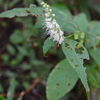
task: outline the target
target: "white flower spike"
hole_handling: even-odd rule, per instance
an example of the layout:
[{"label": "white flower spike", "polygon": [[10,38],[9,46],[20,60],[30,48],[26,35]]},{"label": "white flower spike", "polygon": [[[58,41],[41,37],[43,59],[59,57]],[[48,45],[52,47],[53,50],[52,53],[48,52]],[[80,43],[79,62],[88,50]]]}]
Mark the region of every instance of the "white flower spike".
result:
[{"label": "white flower spike", "polygon": [[49,5],[45,4],[47,3],[42,2],[41,5],[43,5],[44,8],[45,6],[45,16],[46,18],[44,20],[44,24],[47,29],[46,30],[47,35],[50,35],[50,38],[53,38],[53,41],[55,41],[59,43],[60,44],[62,44],[64,41],[64,35],[63,37],[64,34],[62,30],[61,30],[59,25],[55,19],[54,20],[55,14],[52,14],[52,10]]}]

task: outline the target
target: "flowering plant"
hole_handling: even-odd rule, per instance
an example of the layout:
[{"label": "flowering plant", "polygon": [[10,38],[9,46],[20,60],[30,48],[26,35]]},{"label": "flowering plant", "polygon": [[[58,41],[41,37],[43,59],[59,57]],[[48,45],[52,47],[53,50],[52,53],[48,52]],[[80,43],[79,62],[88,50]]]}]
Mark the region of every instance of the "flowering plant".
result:
[{"label": "flowering plant", "polygon": [[[43,2],[40,4],[44,7],[35,7],[32,5],[31,4],[29,8],[22,9],[24,8],[16,8],[12,10],[7,11],[0,14],[0,17],[6,17],[11,18],[15,16],[21,17],[31,15],[36,17],[39,18],[43,15],[43,19],[40,21],[43,23],[44,27],[46,30],[45,34],[50,36],[44,41],[43,50],[44,55],[48,52],[50,48],[56,46],[54,45],[58,44],[62,51],[64,55],[65,59],[64,59],[57,64],[57,65],[50,74],[48,78],[46,91],[47,95],[47,100],[58,100],[61,98],[73,88],[79,79],[80,79],[87,93],[88,100],[90,99],[89,93],[90,89],[88,85],[87,78],[87,74],[90,78],[90,74],[86,73],[86,68],[88,68],[87,65],[84,65],[84,59],[90,60],[89,59],[89,55],[93,57],[96,61],[98,63],[97,59],[95,59],[95,57],[93,54],[93,52],[98,52],[100,51],[98,48],[97,51],[95,51],[93,50],[96,50],[96,46],[100,43],[99,38],[100,40],[100,31],[98,27],[93,25],[94,26],[91,26],[91,22],[88,22],[86,15],[84,13],[78,14],[80,15],[72,16],[71,14],[67,13],[67,14],[63,11],[60,10],[53,7],[51,7],[47,4]],[[94,85],[92,81],[88,79],[89,82]],[[92,51],[91,49],[92,47]],[[89,50],[89,54],[88,52]]]},{"label": "flowering plant", "polygon": [[57,41],[59,44],[63,44],[61,43],[64,42],[64,38],[63,34],[64,34],[62,30],[61,31],[60,27],[55,19],[54,20],[55,14],[52,14],[52,9],[50,9],[49,5],[48,5],[43,2],[41,4],[44,6],[42,7],[46,7],[45,10],[45,16],[46,18],[44,20],[44,24],[47,29],[46,28],[47,33],[46,31],[47,35],[50,35],[50,38],[53,38],[53,41]]}]

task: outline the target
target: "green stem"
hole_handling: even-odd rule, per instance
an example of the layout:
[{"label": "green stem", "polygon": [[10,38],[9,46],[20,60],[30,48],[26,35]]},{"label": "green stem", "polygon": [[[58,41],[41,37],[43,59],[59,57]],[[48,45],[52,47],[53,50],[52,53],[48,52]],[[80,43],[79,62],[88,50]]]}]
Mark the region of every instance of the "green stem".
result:
[{"label": "green stem", "polygon": [[87,96],[87,100],[90,100],[90,92],[86,92]]}]

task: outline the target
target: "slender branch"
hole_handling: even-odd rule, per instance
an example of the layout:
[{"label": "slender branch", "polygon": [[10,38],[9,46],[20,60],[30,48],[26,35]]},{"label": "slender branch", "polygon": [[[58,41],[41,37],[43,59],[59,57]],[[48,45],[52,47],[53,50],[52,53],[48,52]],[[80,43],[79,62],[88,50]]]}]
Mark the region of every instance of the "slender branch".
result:
[{"label": "slender branch", "polygon": [[[14,97],[17,97],[22,96],[30,92],[40,81],[40,79],[36,79],[30,87],[30,88],[26,90],[19,93],[14,94]],[[1,96],[6,97],[7,97],[7,94],[3,93],[0,93]]]}]

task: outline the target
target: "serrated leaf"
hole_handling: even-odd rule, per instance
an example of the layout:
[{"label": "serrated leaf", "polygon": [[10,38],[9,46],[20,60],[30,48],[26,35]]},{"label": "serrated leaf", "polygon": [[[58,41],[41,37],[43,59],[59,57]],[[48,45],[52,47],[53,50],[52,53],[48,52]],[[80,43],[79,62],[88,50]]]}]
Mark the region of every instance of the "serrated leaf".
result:
[{"label": "serrated leaf", "polygon": [[100,48],[95,49],[97,50],[93,49],[89,49],[89,52],[91,56],[100,67]]},{"label": "serrated leaf", "polygon": [[74,41],[75,40],[66,39],[66,42],[68,46],[65,46],[65,44],[62,44],[62,48],[65,55],[70,64],[74,69],[77,73],[78,75],[78,76],[83,84],[87,92],[90,91],[88,86],[86,73],[85,70],[84,66],[83,65],[83,59],[89,59],[89,56],[87,51],[83,45],[82,47],[83,51],[82,49],[81,53],[77,53],[76,48],[77,50],[76,46],[78,42]]},{"label": "serrated leaf", "polygon": [[28,16],[28,11],[27,13],[28,8],[14,8],[14,9],[3,12],[0,14],[0,18],[5,17],[12,18],[16,16],[21,17]]},{"label": "serrated leaf", "polygon": [[[60,10],[53,7],[51,7],[53,11],[54,14],[56,15],[55,18],[63,31],[69,32],[73,32],[74,33],[79,30],[77,25],[74,21],[70,16],[71,15],[67,14],[64,12]],[[42,7],[36,7],[30,6],[30,8],[17,8],[10,10],[4,12],[0,14],[1,19],[3,17],[12,18],[16,16],[20,17],[27,16],[30,14],[34,16],[40,17],[39,16],[43,17],[44,12],[43,14],[44,8]]]},{"label": "serrated leaf", "polygon": [[44,43],[43,48],[43,54],[45,55],[49,49],[55,45],[56,43],[57,42],[53,41],[53,39],[47,38]]},{"label": "serrated leaf", "polygon": [[30,13],[38,15],[42,15],[45,8],[41,7],[34,7],[30,6],[30,8],[28,10]]},{"label": "serrated leaf", "polygon": [[65,59],[59,63],[53,70],[49,76],[47,84],[47,91],[46,89],[47,93],[47,100],[58,100],[71,90],[75,85],[78,79],[77,73],[76,73],[67,60],[68,59]]}]

